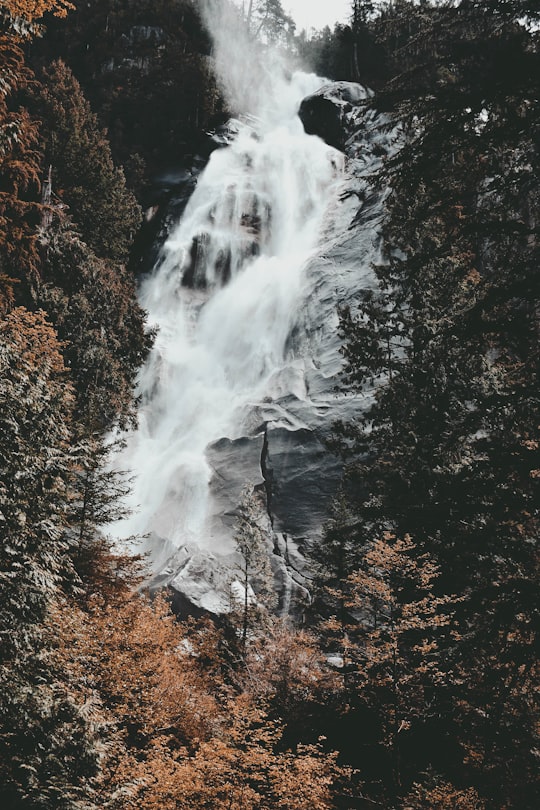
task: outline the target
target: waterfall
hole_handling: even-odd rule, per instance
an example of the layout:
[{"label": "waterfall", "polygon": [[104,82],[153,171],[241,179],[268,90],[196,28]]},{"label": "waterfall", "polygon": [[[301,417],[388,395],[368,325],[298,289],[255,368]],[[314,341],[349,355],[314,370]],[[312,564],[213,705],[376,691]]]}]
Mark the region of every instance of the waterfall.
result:
[{"label": "waterfall", "polygon": [[302,358],[295,350],[291,337],[302,322],[312,289],[304,269],[319,243],[342,181],[343,156],[316,137],[306,135],[296,112],[302,98],[322,85],[318,77],[294,73],[271,116],[234,121],[235,136],[231,145],[213,152],[182,217],[165,242],[158,263],[141,285],[140,300],[157,335],[151,356],[141,372],[138,392],[140,399],[138,430],[128,438],[121,464],[134,474],[130,518],[117,527],[114,533],[145,535],[157,572],[179,548],[195,548],[223,556],[233,551],[230,538],[213,530],[210,486],[214,473],[206,453],[212,444],[225,438],[232,441],[251,434],[262,403],[266,408],[289,392],[300,398],[307,397]]},{"label": "waterfall", "polygon": [[310,95],[320,110],[317,92],[326,82],[314,75],[290,71],[279,54],[252,42],[233,5],[219,0],[201,0],[201,10],[214,41],[213,59],[224,93],[239,116],[227,127],[226,146],[213,152],[179,221],[169,231],[156,265],[141,284],[140,300],[157,335],[153,350],[139,377],[138,429],[126,438],[126,448],[115,463],[132,474],[133,487],[126,506],[131,515],[110,529],[115,538],[141,536],[153,570],[153,585],[170,585],[182,608],[226,611],[234,557],[234,518],[244,486],[251,484],[266,493],[268,549],[283,613],[301,603],[309,586],[309,545],[317,540],[341,475],[340,461],[329,454],[325,442],[334,419],[351,419],[358,405],[353,396],[336,392],[336,378],[342,367],[337,308],[374,283],[372,263],[380,260],[380,196],[372,190],[370,175],[390,148],[391,137],[373,112],[365,113],[357,104],[370,93],[357,85],[336,84],[333,110],[346,132],[347,171],[344,154],[304,130],[298,114],[301,101]]}]

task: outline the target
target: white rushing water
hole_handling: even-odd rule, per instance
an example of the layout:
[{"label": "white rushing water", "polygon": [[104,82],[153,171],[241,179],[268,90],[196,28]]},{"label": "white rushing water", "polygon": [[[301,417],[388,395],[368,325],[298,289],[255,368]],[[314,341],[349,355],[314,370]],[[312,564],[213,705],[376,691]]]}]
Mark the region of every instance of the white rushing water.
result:
[{"label": "white rushing water", "polygon": [[343,156],[315,137],[306,135],[296,113],[301,99],[321,86],[322,79],[297,72],[284,83],[260,118],[239,121],[233,144],[212,154],[182,217],[166,241],[160,260],[142,286],[139,300],[148,313],[149,325],[157,328],[155,347],[140,376],[139,430],[130,437],[120,464],[133,472],[132,516],[114,529],[117,536],[147,535],[157,571],[177,548],[187,545],[222,555],[231,551],[223,537],[215,538],[210,528],[210,484],[213,473],[206,450],[215,440],[245,436],[254,407],[280,397],[291,380],[302,378],[293,372],[301,361],[290,348],[290,335],[307,304],[310,288],[305,276],[306,264],[322,238],[327,214],[336,202],[341,180]]}]

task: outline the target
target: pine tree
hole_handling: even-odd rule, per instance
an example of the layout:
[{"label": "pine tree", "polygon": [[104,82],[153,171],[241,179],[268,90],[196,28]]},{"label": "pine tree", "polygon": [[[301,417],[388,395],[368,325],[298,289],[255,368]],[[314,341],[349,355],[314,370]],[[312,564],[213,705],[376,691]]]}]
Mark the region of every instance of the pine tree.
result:
[{"label": "pine tree", "polygon": [[35,97],[35,107],[42,120],[42,136],[45,144],[43,166],[52,166],[53,181],[58,194],[66,205],[84,240],[98,256],[117,262],[126,262],[133,239],[141,221],[141,213],[133,194],[127,189],[123,170],[114,165],[106,135],[99,127],[97,119],[70,69],[62,61],[57,61],[43,71],[41,87]]},{"label": "pine tree", "polygon": [[17,307],[0,324],[0,513],[2,536],[0,554],[0,796],[3,806],[17,808],[72,809],[92,806],[87,782],[96,771],[97,755],[92,732],[81,708],[74,702],[64,682],[56,674],[48,656],[45,623],[63,588],[76,584],[66,519],[74,493],[71,484],[74,461],[70,438],[73,398],[56,335],[42,312],[34,314]]}]

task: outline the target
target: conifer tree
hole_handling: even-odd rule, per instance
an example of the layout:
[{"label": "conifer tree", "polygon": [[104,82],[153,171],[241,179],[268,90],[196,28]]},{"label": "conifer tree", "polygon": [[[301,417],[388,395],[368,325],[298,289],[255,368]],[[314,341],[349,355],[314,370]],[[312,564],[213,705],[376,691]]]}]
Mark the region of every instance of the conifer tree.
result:
[{"label": "conifer tree", "polygon": [[[496,807],[531,807],[535,713],[517,683],[532,684],[537,566],[538,498],[538,367],[536,267],[538,187],[533,178],[539,157],[534,134],[537,128],[538,31],[519,20],[527,4],[487,2],[440,5],[400,3],[382,14],[379,26],[400,70],[375,99],[404,128],[404,144],[386,164],[383,179],[391,184],[386,228],[387,262],[376,269],[384,305],[374,321],[370,300],[343,321],[348,342],[345,351],[350,383],[355,387],[366,385],[377,374],[383,375],[374,404],[351,430],[345,429],[346,444],[360,454],[350,470],[360,496],[355,506],[361,535],[367,540],[374,527],[413,535],[419,552],[430,551],[442,569],[438,589],[465,597],[456,607],[458,638],[452,650],[454,735],[467,753],[464,763],[477,789]],[[400,335],[387,357],[374,349],[383,348],[385,335]],[[501,779],[501,764],[511,761],[512,765]],[[528,7],[533,20],[538,10]]]},{"label": "conifer tree", "polygon": [[332,517],[325,526],[322,541],[312,552],[312,558],[315,565],[313,584],[313,601],[310,612],[317,623],[317,627],[323,648],[332,656],[340,659],[344,686],[347,687],[349,672],[349,628],[356,623],[350,611],[351,587],[350,578],[358,568],[363,555],[365,542],[358,532],[357,519],[343,492],[334,502]]},{"label": "conifer tree", "polygon": [[153,335],[145,333],[143,312],[137,302],[134,281],[125,270],[97,257],[88,245],[84,243],[66,217],[52,223],[42,238],[44,256],[42,278],[37,291],[37,302],[47,310],[64,344],[64,356],[69,365],[77,396],[75,413],[78,420],[90,434],[108,429],[117,421],[124,424],[133,416],[133,392],[136,375],[150,348]]},{"label": "conifer tree", "polygon": [[114,165],[106,135],[99,127],[97,119],[70,69],[61,61],[57,61],[43,71],[41,88],[35,98],[36,109],[42,120],[42,134],[45,144],[43,166],[52,166],[53,181],[58,194],[66,205],[84,240],[98,256],[118,262],[126,262],[133,239],[141,221],[141,212],[132,193],[127,189],[123,170]]},{"label": "conifer tree", "polygon": [[70,556],[71,546],[66,523],[74,493],[72,487],[73,453],[69,443],[73,398],[56,335],[42,312],[34,314],[17,307],[0,324],[0,521],[2,536],[0,560],[0,800],[3,806],[17,808],[72,809],[92,806],[88,779],[95,773],[97,758],[93,735],[81,710],[48,660],[45,621],[64,587],[75,585],[76,579]]},{"label": "conifer tree", "polygon": [[16,653],[18,643],[27,646],[29,628],[40,624],[52,595],[70,570],[67,541],[65,535],[65,516],[71,495],[69,485],[73,460],[70,445],[70,430],[73,396],[55,333],[42,312],[34,314],[18,307],[0,324],[1,384],[2,456],[0,489],[4,540],[2,547],[3,628],[11,627],[11,633],[4,636],[3,642]]}]

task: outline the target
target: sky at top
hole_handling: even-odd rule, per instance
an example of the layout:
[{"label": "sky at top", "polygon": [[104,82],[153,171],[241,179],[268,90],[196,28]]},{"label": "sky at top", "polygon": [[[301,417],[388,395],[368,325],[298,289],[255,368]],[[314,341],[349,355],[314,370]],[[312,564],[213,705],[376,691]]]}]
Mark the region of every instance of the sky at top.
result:
[{"label": "sky at top", "polygon": [[[303,28],[309,32],[312,29],[320,30],[328,25],[332,30],[336,22],[343,24],[348,24],[352,15],[352,0],[281,0],[283,10],[295,20],[298,34]],[[233,0],[238,6],[245,9],[249,6],[249,0]]]},{"label": "sky at top", "polygon": [[348,23],[351,13],[352,0],[282,0],[283,9],[296,21],[298,31],[305,29],[310,30],[311,28],[320,29],[328,25],[333,29],[335,22]]}]

